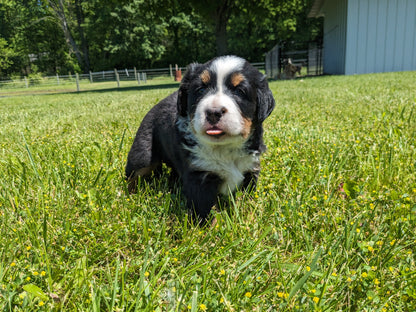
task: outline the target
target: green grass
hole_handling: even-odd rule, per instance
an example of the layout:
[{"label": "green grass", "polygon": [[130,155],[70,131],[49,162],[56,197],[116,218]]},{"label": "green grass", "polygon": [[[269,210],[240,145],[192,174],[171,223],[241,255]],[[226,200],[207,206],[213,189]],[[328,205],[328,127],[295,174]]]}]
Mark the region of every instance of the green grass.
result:
[{"label": "green grass", "polygon": [[227,207],[216,212],[218,223],[214,228],[203,229],[188,225],[184,203],[179,191],[169,189],[167,173],[160,179],[141,183],[139,194],[131,196],[127,195],[123,172],[128,150],[141,120],[150,107],[176,89],[168,85],[163,88],[13,97],[0,99],[0,310],[7,311],[77,310],[84,311],[406,311],[416,310],[416,94],[416,72],[343,77],[325,77],[269,83],[277,101],[276,110],[265,123],[265,141],[269,148],[262,160],[262,171],[258,189],[253,195],[236,194]]}]

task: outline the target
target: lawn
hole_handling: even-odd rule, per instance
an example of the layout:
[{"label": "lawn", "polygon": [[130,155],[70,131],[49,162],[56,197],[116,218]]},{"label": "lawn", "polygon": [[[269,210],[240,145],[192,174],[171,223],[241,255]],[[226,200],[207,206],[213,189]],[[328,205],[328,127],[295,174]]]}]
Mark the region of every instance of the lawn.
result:
[{"label": "lawn", "polygon": [[140,183],[138,195],[127,195],[123,172],[128,150],[141,120],[150,107],[175,90],[176,86],[169,85],[111,90],[0,98],[0,311],[11,311],[281,311],[416,311],[416,72],[354,76],[324,77],[270,83],[278,105],[265,124],[265,141],[269,149],[262,157],[262,170],[257,191],[251,194],[237,194],[215,212],[218,221],[216,227],[202,228],[189,226],[180,191],[169,189],[167,168],[160,179]]}]

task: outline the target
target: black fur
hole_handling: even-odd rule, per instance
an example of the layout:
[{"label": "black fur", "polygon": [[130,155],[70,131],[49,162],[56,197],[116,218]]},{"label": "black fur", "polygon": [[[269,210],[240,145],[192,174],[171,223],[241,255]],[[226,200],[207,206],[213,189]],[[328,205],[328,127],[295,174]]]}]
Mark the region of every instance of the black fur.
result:
[{"label": "black fur", "polygon": [[[171,167],[182,183],[182,190],[186,199],[191,218],[197,218],[200,223],[204,223],[208,217],[211,209],[216,203],[220,186],[224,181],[217,171],[203,170],[193,164],[198,154],[192,151],[196,148],[201,147],[204,143],[198,140],[189,126],[199,103],[209,92],[215,93],[216,73],[210,72],[211,81],[207,84],[202,82],[200,76],[204,70],[209,69],[215,59],[205,64],[193,64],[189,65],[178,91],[170,95],[150,110],[141,123],[129,153],[125,172],[130,192],[136,192],[138,176],[148,175],[164,163]],[[244,156],[253,155],[259,155],[265,151],[262,123],[271,113],[275,105],[274,99],[264,76],[247,62],[244,62],[244,66],[237,71],[244,75],[245,79],[236,89],[226,78],[225,83],[227,87],[224,92],[237,103],[242,116],[251,121],[251,128],[248,137],[239,149]],[[258,163],[254,163],[253,167],[242,173],[244,178],[238,187],[255,189],[260,169]]]}]

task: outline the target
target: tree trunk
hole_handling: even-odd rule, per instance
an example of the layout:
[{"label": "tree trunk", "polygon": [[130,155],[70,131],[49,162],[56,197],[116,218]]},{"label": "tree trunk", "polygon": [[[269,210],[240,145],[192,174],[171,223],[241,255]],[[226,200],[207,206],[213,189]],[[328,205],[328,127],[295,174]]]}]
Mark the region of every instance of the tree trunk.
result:
[{"label": "tree trunk", "polygon": [[216,40],[216,48],[217,56],[226,55],[228,51],[227,39],[228,39],[226,27],[227,27],[227,22],[221,21],[217,21],[216,26],[215,32]]},{"label": "tree trunk", "polygon": [[76,43],[71,33],[65,13],[64,7],[63,0],[57,0],[57,3],[51,0],[47,1],[55,14],[64,33],[65,40],[71,52],[75,53],[75,55],[80,66],[82,66],[83,63],[82,56]]},{"label": "tree trunk", "polygon": [[81,42],[81,46],[83,58],[83,65],[84,73],[89,73],[90,70],[89,53],[88,43],[85,37],[82,25],[84,21],[84,17],[81,4],[82,0],[76,0],[75,2],[77,21],[77,26],[80,37]]},{"label": "tree trunk", "polygon": [[227,38],[228,40],[227,31],[227,27],[228,21],[230,17],[233,5],[233,1],[225,0],[217,7],[214,18],[215,20],[215,30],[216,42],[217,56],[224,55],[228,53],[228,49]]}]

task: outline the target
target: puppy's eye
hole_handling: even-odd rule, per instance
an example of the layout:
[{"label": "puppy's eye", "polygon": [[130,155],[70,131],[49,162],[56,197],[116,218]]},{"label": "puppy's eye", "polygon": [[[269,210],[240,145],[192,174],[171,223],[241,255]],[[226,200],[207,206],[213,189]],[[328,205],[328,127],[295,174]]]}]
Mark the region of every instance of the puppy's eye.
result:
[{"label": "puppy's eye", "polygon": [[204,94],[206,90],[206,89],[205,87],[201,87],[196,90],[196,94],[200,96]]},{"label": "puppy's eye", "polygon": [[246,94],[245,90],[244,90],[240,88],[236,88],[234,91],[234,94],[240,97],[245,97],[246,95]]}]

